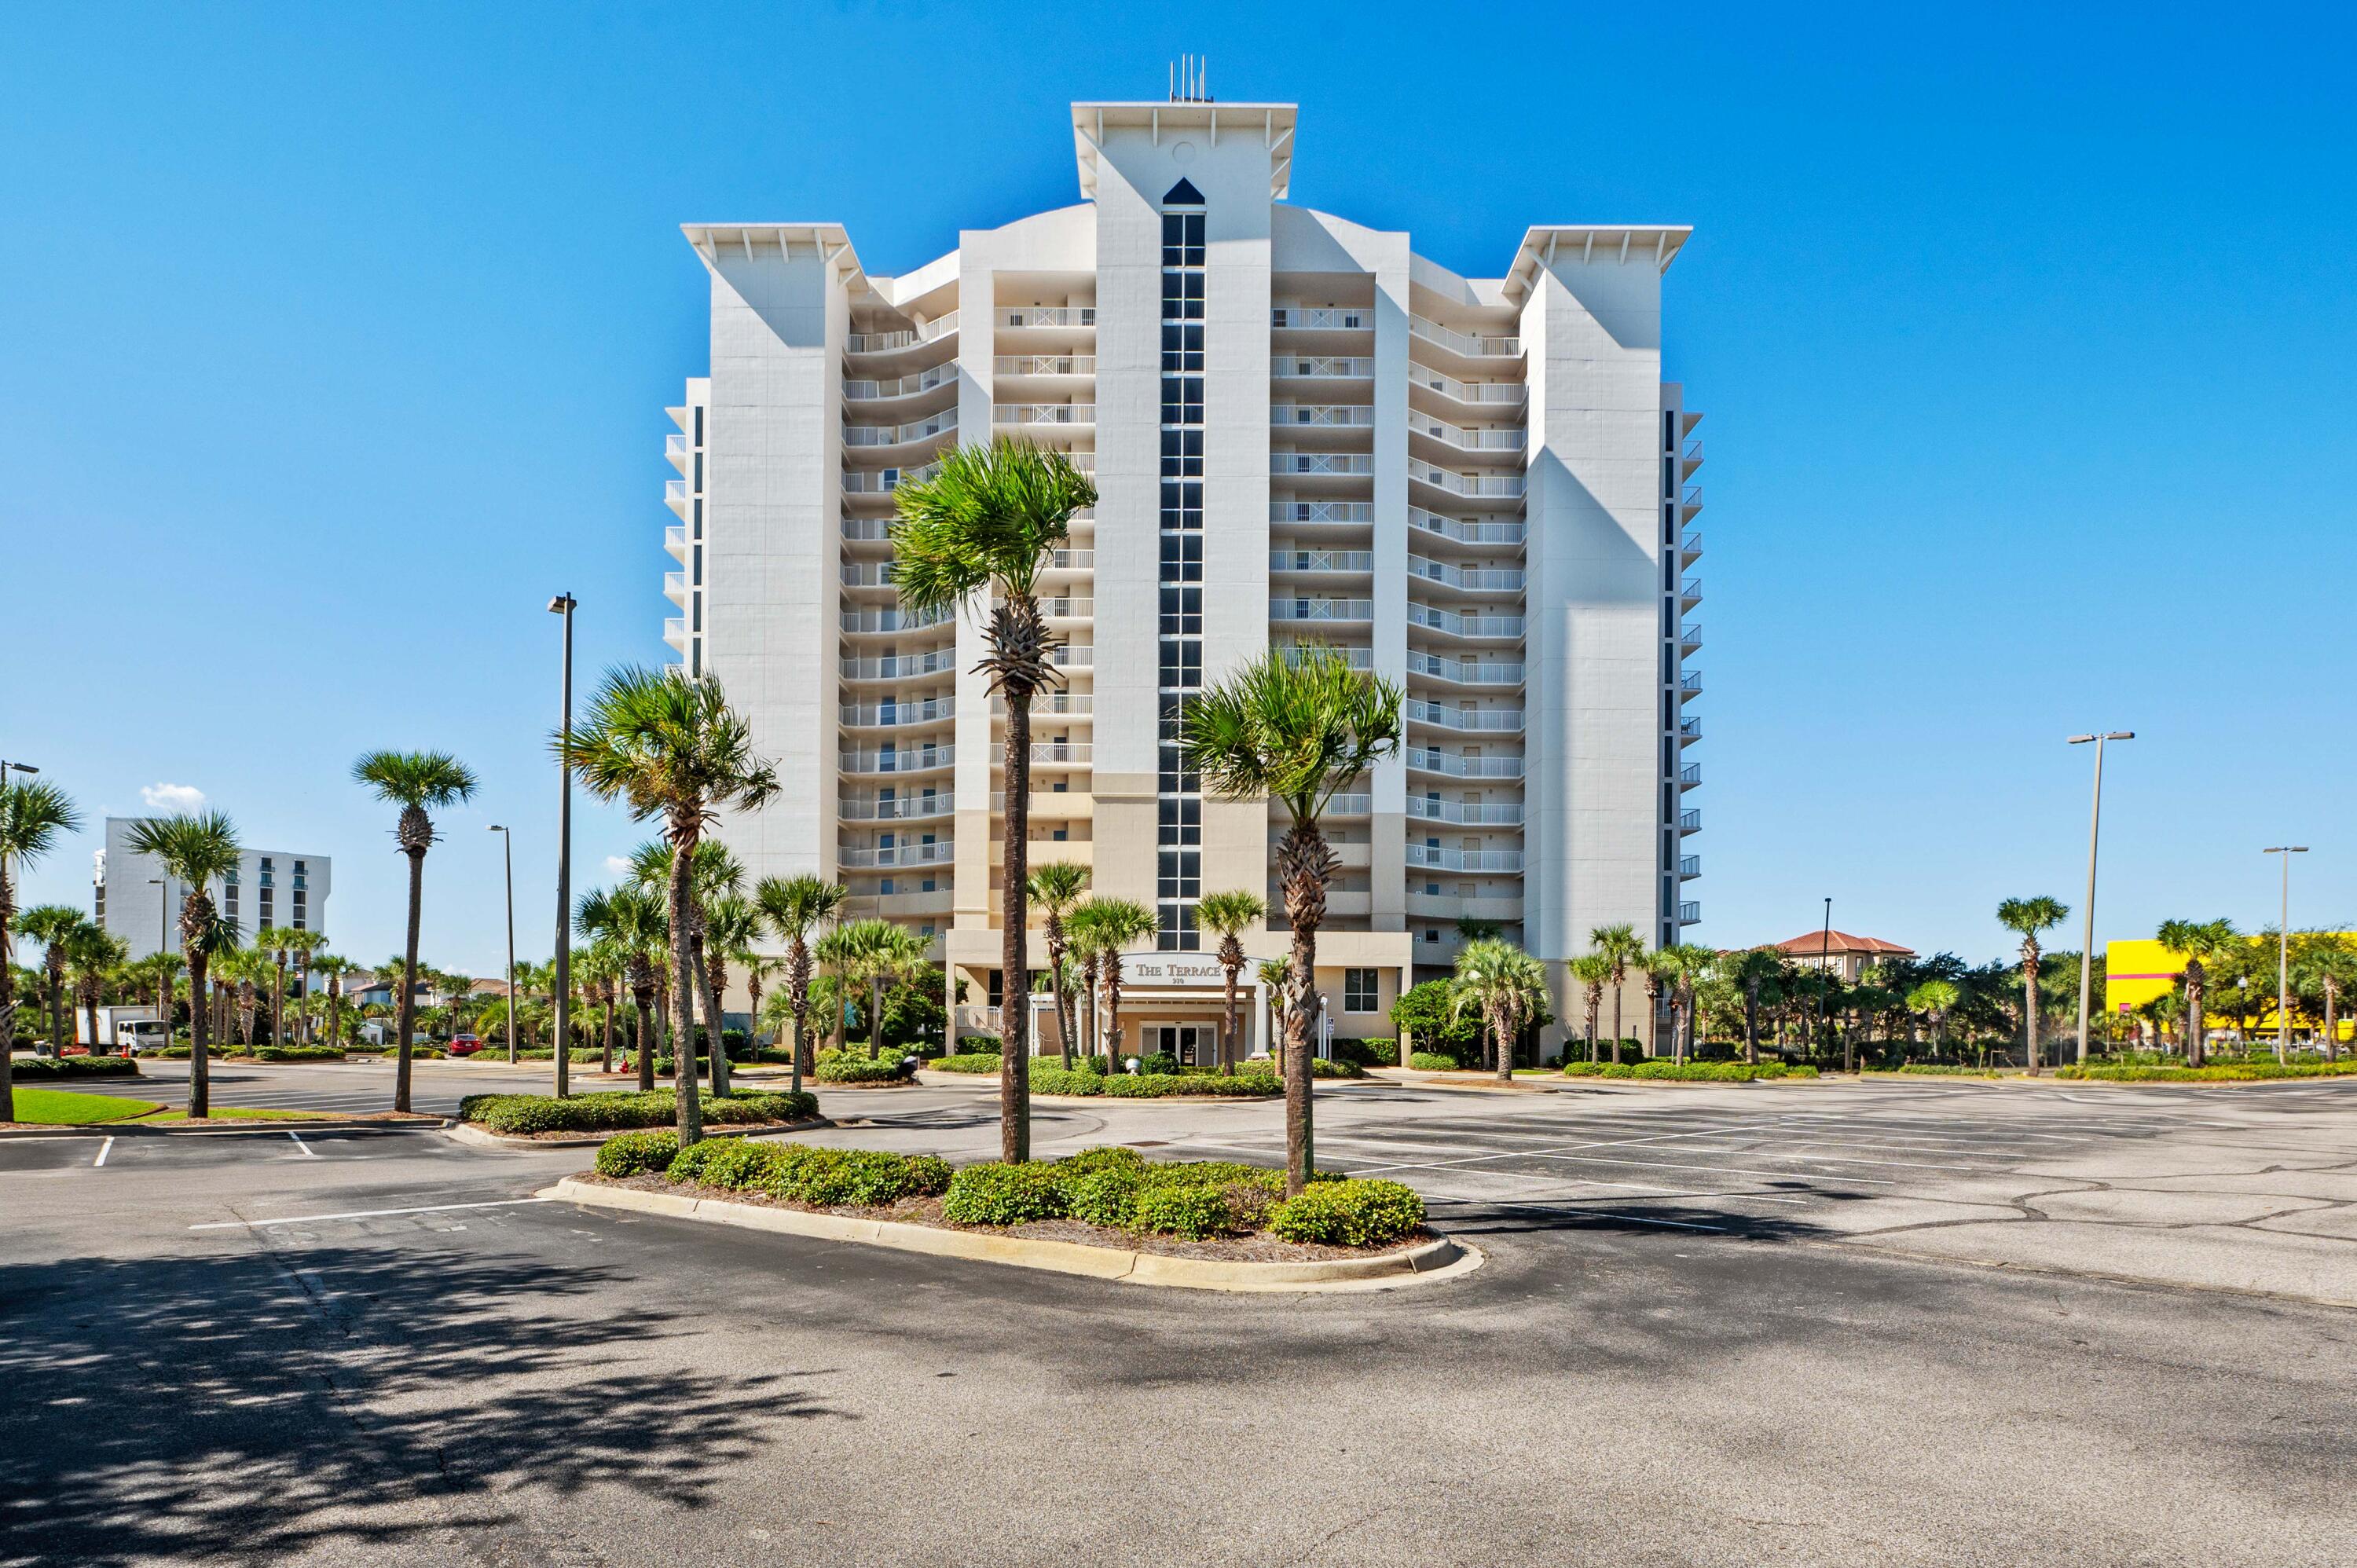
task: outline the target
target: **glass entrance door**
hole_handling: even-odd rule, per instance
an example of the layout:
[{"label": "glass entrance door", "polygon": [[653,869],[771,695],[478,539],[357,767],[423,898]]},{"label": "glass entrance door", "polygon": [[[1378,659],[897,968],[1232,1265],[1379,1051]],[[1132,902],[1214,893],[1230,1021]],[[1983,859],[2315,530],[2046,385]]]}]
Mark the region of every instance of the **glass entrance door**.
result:
[{"label": "glass entrance door", "polygon": [[1156,1027],[1156,1049],[1172,1056],[1183,1066],[1204,1067],[1216,1065],[1218,1030],[1212,1026],[1163,1025]]}]

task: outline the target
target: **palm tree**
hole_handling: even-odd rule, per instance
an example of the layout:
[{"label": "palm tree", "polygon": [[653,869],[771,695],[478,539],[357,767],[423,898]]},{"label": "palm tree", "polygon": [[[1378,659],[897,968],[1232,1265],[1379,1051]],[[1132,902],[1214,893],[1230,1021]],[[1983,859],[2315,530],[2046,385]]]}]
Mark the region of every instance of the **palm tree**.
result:
[{"label": "palm tree", "polygon": [[277,1044],[281,1037],[281,1021],[285,979],[289,955],[282,929],[274,925],[263,925],[256,929],[251,944],[253,950],[267,963],[273,963],[268,1011],[269,1022],[268,1043]]},{"label": "palm tree", "polygon": [[43,945],[42,971],[51,1056],[61,1055],[65,1044],[61,1002],[64,993],[67,956],[76,933],[91,923],[80,910],[65,905],[41,905],[25,912],[16,924],[19,935]]},{"label": "palm tree", "polygon": [[1598,1020],[1604,989],[1610,980],[1612,965],[1609,958],[1600,953],[1593,953],[1570,961],[1567,967],[1571,979],[1581,985],[1584,993],[1585,1030],[1588,1061],[1598,1060],[1597,1039]]},{"label": "palm tree", "polygon": [[73,989],[80,1009],[88,1022],[87,1045],[92,1054],[102,1054],[104,1045],[100,1036],[97,1011],[102,1001],[105,983],[128,957],[127,943],[94,924],[87,924],[71,938],[66,960],[73,972]]},{"label": "palm tree", "polygon": [[[1089,888],[1091,867],[1072,862],[1057,861],[1041,864],[1029,872],[1028,899],[1042,908],[1052,997],[1057,1012],[1062,1066],[1068,1071],[1071,1065],[1073,1016],[1063,982],[1067,947],[1066,918]],[[1002,1052],[1002,1073],[1009,1071],[1006,1056]]]},{"label": "palm tree", "polygon": [[[720,1048],[718,984],[713,982],[706,931],[711,910],[720,899],[739,896],[745,879],[740,861],[719,841],[705,839],[696,844],[690,865],[690,965],[697,993],[705,1008],[706,1055]],[[660,892],[668,883],[673,851],[665,841],[658,839],[640,845],[632,857],[633,875],[642,887]],[[726,1069],[724,1050],[712,1069],[715,1094],[726,1092]],[[695,1052],[692,1047],[678,1059],[693,1073]]]},{"label": "palm tree", "polygon": [[1715,950],[1696,944],[1678,943],[1664,948],[1656,954],[1657,970],[1668,988],[1673,1017],[1673,1059],[1684,1062],[1692,1054],[1695,1042],[1694,999],[1697,983],[1711,973],[1718,959]]},{"label": "palm tree", "polygon": [[1920,983],[1906,994],[1906,1004],[1911,1011],[1926,1015],[1932,1019],[1934,1029],[1934,1051],[1935,1057],[1943,1045],[1944,1021],[1962,995],[1961,990],[1953,981],[1936,979]]},{"label": "palm tree", "polygon": [[821,937],[813,948],[813,956],[825,972],[813,986],[812,995],[823,998],[831,1017],[826,1034],[832,1036],[836,1049],[844,1048],[848,1026],[850,973],[857,960],[857,940],[848,934],[849,927],[839,924]]},{"label": "palm tree", "polygon": [[[883,1040],[883,1004],[885,989],[924,964],[929,943],[903,926],[883,918],[866,918],[845,925],[834,934],[840,950],[839,965],[847,980],[865,983],[868,989],[867,1022],[869,1057],[880,1056]],[[1006,1010],[1015,1011],[1012,1001]]]},{"label": "palm tree", "polygon": [[242,853],[233,824],[226,815],[210,810],[135,822],[125,844],[132,854],[156,858],[166,875],[185,887],[178,922],[191,998],[191,1045],[188,1116],[193,1120],[209,1118],[208,1015],[204,1002],[208,969],[215,955],[234,950],[238,938],[234,925],[219,918],[209,887],[212,883],[237,870]]},{"label": "palm tree", "polygon": [[1220,1058],[1220,1069],[1224,1075],[1233,1075],[1239,1028],[1238,1004],[1240,974],[1247,960],[1240,935],[1264,919],[1267,909],[1262,897],[1247,889],[1207,893],[1199,899],[1197,913],[1198,926],[1219,934],[1218,956],[1224,976],[1224,1014]]},{"label": "palm tree", "polygon": [[770,980],[780,972],[783,964],[776,956],[761,952],[750,943],[759,940],[766,931],[767,920],[755,906],[753,933],[747,945],[734,956],[743,968],[748,994],[748,1047],[758,1051],[759,1047],[759,1029],[763,1013],[763,998]]},{"label": "palm tree", "polygon": [[634,1049],[637,1086],[643,1092],[654,1089],[655,1046],[652,1037],[651,1012],[656,994],[655,966],[669,940],[662,901],[651,891],[632,884],[611,889],[594,889],[576,903],[576,932],[593,945],[613,953],[634,1004]]},{"label": "palm tree", "polygon": [[1337,859],[1321,831],[1320,817],[1333,796],[1401,744],[1403,697],[1401,688],[1385,678],[1353,670],[1340,653],[1329,649],[1310,652],[1271,649],[1193,700],[1182,728],[1184,766],[1200,775],[1209,794],[1232,800],[1268,798],[1285,807],[1289,823],[1275,859],[1291,934],[1291,1004],[1286,1011],[1287,1047],[1285,1062],[1289,1194],[1297,1194],[1309,1179],[1313,1162],[1308,1030],[1314,1015],[1316,941]]},{"label": "palm tree", "polygon": [[1469,1007],[1483,1018],[1491,1037],[1494,1072],[1500,1082],[1511,1081],[1515,1048],[1524,1021],[1533,1015],[1547,990],[1544,965],[1515,945],[1497,938],[1480,938],[1466,943],[1458,952],[1451,988],[1453,1019]]},{"label": "palm tree", "polygon": [[[761,916],[751,901],[734,890],[713,898],[703,908],[702,952],[710,1059],[714,1093],[720,1096],[729,1093],[729,1069],[725,1049],[723,1004],[730,963],[752,958],[751,946],[761,929]],[[758,1018],[758,992],[754,1003]]]},{"label": "palm tree", "polygon": [[469,800],[477,788],[476,775],[448,754],[435,752],[399,752],[387,750],[369,753],[356,760],[352,771],[355,781],[370,788],[381,800],[401,807],[394,835],[400,853],[408,857],[408,900],[404,960],[396,999],[396,1067],[393,1110],[402,1114],[411,1110],[412,1038],[414,1033],[424,860],[436,836],[428,812]]},{"label": "palm tree", "polygon": [[306,953],[306,974],[324,976],[328,985],[326,1006],[325,1031],[328,1044],[340,1048],[344,1043],[341,1028],[344,978],[357,968],[350,959],[320,950],[315,950]]},{"label": "palm tree", "polygon": [[1729,976],[1741,989],[1744,998],[1747,1063],[1758,1063],[1759,1015],[1763,990],[1780,979],[1782,966],[1776,954],[1765,949],[1754,949],[1746,951],[1735,960]]},{"label": "palm tree", "polygon": [[67,796],[55,786],[38,779],[10,780],[0,771],[0,1122],[14,1121],[12,1070],[9,1063],[15,1033],[16,969],[12,960],[11,924],[16,909],[16,884],[11,861],[32,864],[47,855],[59,835],[78,832],[82,819]]},{"label": "palm tree", "polygon": [[1629,967],[1641,960],[1645,948],[1633,925],[1624,922],[1595,928],[1589,937],[1592,951],[1607,959],[1609,968],[1609,982],[1612,993],[1612,1028],[1611,1060],[1620,1063],[1622,1035],[1622,997]]},{"label": "palm tree", "polygon": [[1085,1029],[1081,1026],[1084,1021],[1076,1015],[1073,1026],[1083,1035],[1084,1054],[1092,1059],[1101,1053],[1101,1012],[1099,1003],[1099,979],[1110,947],[1095,899],[1081,903],[1065,920],[1065,938],[1069,953],[1075,963],[1079,985],[1078,1000],[1086,1000]]},{"label": "palm tree", "polygon": [[1088,929],[1099,945],[1098,954],[1106,1005],[1105,1018],[1114,1066],[1117,1066],[1123,1050],[1121,1026],[1122,950],[1154,937],[1159,929],[1154,910],[1127,899],[1092,897],[1084,907],[1092,911]]},{"label": "palm tree", "polygon": [[2168,920],[2161,923],[2155,936],[2164,948],[2184,958],[2181,978],[2186,996],[2183,1031],[2188,1066],[2200,1067],[2206,1058],[2206,966],[2225,957],[2243,943],[2232,922],[2222,918],[2205,921]]},{"label": "palm tree", "polygon": [[792,1020],[791,1088],[798,1092],[811,1064],[807,1027],[813,968],[810,942],[813,932],[837,919],[849,894],[841,885],[806,873],[791,878],[765,877],[755,886],[754,902],[779,938],[787,943],[785,975]]},{"label": "palm tree", "polygon": [[2024,991],[2023,1019],[2026,1062],[2030,1076],[2038,1075],[2040,1066],[2038,1030],[2038,976],[2040,959],[2039,933],[2061,923],[2069,914],[2069,907],[2050,897],[2039,896],[2027,898],[2009,898],[2001,902],[1996,913],[1999,923],[2021,936],[2021,970]]},{"label": "palm tree", "polygon": [[1292,962],[1288,955],[1259,961],[1255,966],[1255,978],[1266,995],[1272,1014],[1272,1058],[1282,1071],[1285,1056],[1285,1042],[1289,1034],[1287,1025]]},{"label": "palm tree", "polygon": [[[1006,708],[1003,824],[1002,966],[1008,996],[1020,995],[1028,968],[1028,834],[1031,703],[1035,694],[1060,683],[1052,661],[1056,646],[1035,595],[1039,575],[1069,536],[1071,518],[1097,502],[1095,487],[1062,453],[1001,437],[986,446],[956,447],[941,457],[934,475],[895,490],[891,578],[903,609],[918,615],[952,610],[986,592],[990,615],[983,635],[990,651],[976,668]],[[1001,1075],[1002,1159],[1017,1163],[1028,1159],[1028,1009],[1017,1004],[1006,1009]]]},{"label": "palm tree", "polygon": [[672,853],[667,899],[674,1032],[685,1070],[680,1074],[679,1130],[683,1146],[701,1137],[702,1116],[693,1068],[693,944],[695,909],[691,878],[694,852],[721,809],[759,810],[780,789],[776,773],[752,750],[748,724],[730,708],[717,678],[621,667],[609,671],[590,705],[586,723],[557,742],[565,760],[592,794],[602,800],[626,799],[635,821],[659,816]]},{"label": "palm tree", "polygon": [[602,1010],[602,1071],[611,1073],[615,1035],[614,1014],[623,966],[621,952],[609,938],[599,938],[575,950],[570,965],[571,978],[581,985],[583,1001]]},{"label": "palm tree", "polygon": [[300,1043],[310,1043],[310,1002],[314,953],[324,947],[324,937],[317,930],[290,929],[282,932],[282,940],[291,953],[297,967],[296,992],[298,1000],[297,1015],[297,1038]]}]

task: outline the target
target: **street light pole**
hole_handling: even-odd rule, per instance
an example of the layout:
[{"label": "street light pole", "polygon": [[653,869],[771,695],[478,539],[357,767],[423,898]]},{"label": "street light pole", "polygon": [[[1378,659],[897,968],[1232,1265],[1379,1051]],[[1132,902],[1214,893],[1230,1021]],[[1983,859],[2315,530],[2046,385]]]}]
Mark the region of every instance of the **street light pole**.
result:
[{"label": "street light pole", "polygon": [[[1821,1034],[1824,1030],[1827,1001],[1831,980],[1830,961],[1830,910],[1832,900],[1828,895],[1824,900],[1824,909],[1821,942],[1818,1023]],[[1854,1071],[1853,1042],[1845,1039],[1845,1072]]]},{"label": "street light pole", "polygon": [[505,825],[492,823],[488,830],[502,834],[506,895],[507,939],[506,987],[507,999],[506,1015],[507,1052],[510,1066],[517,1060],[515,976],[511,843],[511,832]]},{"label": "street light pole", "polygon": [[[570,761],[575,599],[568,591],[550,599],[547,610],[563,618],[563,637],[560,733],[560,812],[558,824],[555,939],[553,980],[554,1024],[554,1095],[561,1100],[569,1093],[570,1013]],[[640,1051],[649,1047],[641,1041]]]},{"label": "street light pole", "polygon": [[2291,855],[2308,852],[2308,846],[2270,846],[2262,853],[2282,855],[2281,907],[2279,916],[2278,1026],[2276,1049],[2279,1063],[2287,1061],[2290,1015],[2287,977],[2288,917],[2288,870]]},{"label": "street light pole", "polygon": [[2077,1064],[2083,1068],[2086,1062],[2090,1016],[2092,962],[2104,750],[2106,741],[2134,739],[2134,732],[2105,732],[2068,736],[2068,744],[2076,745],[2092,741],[2096,747],[2085,898],[2084,902],[2076,1053]]}]

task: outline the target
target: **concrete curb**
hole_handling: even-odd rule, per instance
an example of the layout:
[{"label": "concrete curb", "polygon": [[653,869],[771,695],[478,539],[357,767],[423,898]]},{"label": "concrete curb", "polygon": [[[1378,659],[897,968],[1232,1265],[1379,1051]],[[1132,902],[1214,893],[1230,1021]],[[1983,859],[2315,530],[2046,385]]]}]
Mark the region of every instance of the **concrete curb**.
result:
[{"label": "concrete curb", "polygon": [[1293,1263],[1215,1261],[846,1217],[581,1182],[568,1177],[535,1195],[583,1204],[831,1240],[848,1241],[938,1256],[1001,1263],[1135,1284],[1242,1293],[1326,1293],[1383,1290],[1460,1276],[1480,1267],[1486,1255],[1445,1235],[1416,1248],[1374,1257]]},{"label": "concrete curb", "polygon": [[[527,1150],[602,1146],[608,1139],[632,1132],[669,1130],[668,1125],[646,1128],[629,1128],[558,1139],[537,1139],[498,1134],[464,1122],[447,1122],[442,1130],[455,1141],[480,1146]],[[705,1127],[705,1137],[752,1136],[798,1132],[833,1126],[832,1121],[823,1116],[788,1123]]]}]

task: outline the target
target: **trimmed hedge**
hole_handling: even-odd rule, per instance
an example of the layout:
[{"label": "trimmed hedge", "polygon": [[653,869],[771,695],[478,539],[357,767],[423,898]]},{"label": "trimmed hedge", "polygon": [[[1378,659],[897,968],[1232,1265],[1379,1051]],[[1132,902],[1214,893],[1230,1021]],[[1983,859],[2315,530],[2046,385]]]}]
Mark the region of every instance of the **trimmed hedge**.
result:
[{"label": "trimmed hedge", "polygon": [[28,1058],[13,1059],[11,1067],[12,1080],[20,1083],[32,1079],[53,1079],[138,1076],[137,1061],[129,1058],[100,1056],[67,1058]]},{"label": "trimmed hedge", "polygon": [[1094,1079],[1103,1086],[1100,1092],[1108,1097],[1127,1098],[1198,1097],[1215,1098],[1270,1098],[1283,1095],[1283,1083],[1272,1073],[1239,1073],[1232,1078],[1211,1073],[1114,1075]]},{"label": "trimmed hedge", "polygon": [[2158,1066],[2066,1066],[2053,1069],[2056,1078],[2077,1080],[2156,1082],[2251,1081],[2346,1076],[2357,1072],[2357,1058],[2345,1061],[2285,1064],[2259,1062],[2212,1065],[2198,1068]]},{"label": "trimmed hedge", "polygon": [[305,1047],[299,1046],[264,1046],[252,1048],[249,1054],[253,1059],[267,1062],[343,1061],[346,1054],[341,1047],[328,1046]]},{"label": "trimmed hedge", "polygon": [[992,1162],[970,1165],[954,1173],[943,1201],[943,1216],[953,1223],[1000,1227],[1064,1217],[1069,1211],[1071,1180],[1053,1163],[1008,1164]]},{"label": "trimmed hedge", "polygon": [[[1310,1062],[1312,1079],[1360,1079],[1365,1076],[1364,1069],[1355,1061],[1338,1058],[1329,1059],[1312,1057]],[[1273,1058],[1255,1058],[1238,1064],[1238,1072],[1276,1075],[1276,1065]]]},{"label": "trimmed hedge", "polygon": [[1412,1233],[1425,1219],[1421,1199],[1409,1188],[1389,1181],[1347,1180],[1319,1172],[1300,1198],[1284,1199],[1285,1172],[1225,1161],[1149,1164],[1132,1148],[1094,1147],[1058,1161],[1013,1165],[994,1163],[965,1167],[952,1179],[943,1214],[955,1223],[994,1226],[1066,1217],[1107,1228],[1196,1239],[1267,1230],[1289,1240],[1348,1246],[1386,1245]]},{"label": "trimmed hedge", "polygon": [[[589,1093],[561,1100],[537,1095],[495,1094],[468,1096],[459,1103],[458,1117],[494,1132],[516,1135],[549,1132],[593,1132],[659,1126],[675,1122],[678,1112],[676,1090],[660,1089],[650,1092],[617,1091]],[[722,1125],[801,1121],[816,1114],[815,1100],[809,1094],[762,1091],[719,1097],[706,1093],[699,1096],[704,1122]]]},{"label": "trimmed hedge", "polygon": [[1820,1075],[1814,1067],[1767,1062],[1753,1064],[1738,1062],[1678,1062],[1652,1059],[1620,1063],[1572,1062],[1561,1069],[1562,1076],[1684,1081],[1738,1082],[1790,1078],[1815,1078]]},{"label": "trimmed hedge", "polygon": [[1003,1057],[1000,1053],[963,1052],[941,1058],[927,1065],[935,1069],[958,1073],[996,1075],[1001,1069]]},{"label": "trimmed hedge", "polygon": [[1454,1057],[1426,1051],[1411,1051],[1409,1064],[1414,1070],[1431,1071],[1458,1071],[1459,1064]]},{"label": "trimmed hedge", "polygon": [[1399,1042],[1394,1037],[1371,1037],[1361,1039],[1336,1037],[1330,1044],[1336,1058],[1349,1061],[1362,1067],[1390,1067],[1399,1065]]},{"label": "trimmed hedge", "polygon": [[1314,1184],[1275,1208],[1266,1223],[1271,1233],[1296,1242],[1357,1247],[1387,1245],[1405,1238],[1423,1223],[1425,1211],[1421,1197],[1403,1184],[1381,1178],[1364,1178]]},{"label": "trimmed hedge", "polygon": [[1969,1077],[1995,1079],[2000,1076],[1996,1069],[1957,1065],[1933,1064],[1906,1064],[1892,1069],[1880,1069],[1905,1075]]},{"label": "trimmed hedge", "polygon": [[816,1062],[814,1075],[820,1082],[845,1084],[874,1083],[903,1081],[912,1077],[918,1065],[914,1058],[888,1048],[885,1055],[871,1058],[862,1050],[822,1053]]},{"label": "trimmed hedge", "polygon": [[1003,1037],[995,1034],[976,1032],[959,1036],[958,1042],[962,1054],[1004,1054]]},{"label": "trimmed hedge", "polygon": [[662,1129],[623,1133],[606,1142],[596,1155],[595,1167],[598,1175],[622,1179],[650,1171],[664,1171],[680,1151],[676,1131]]}]

